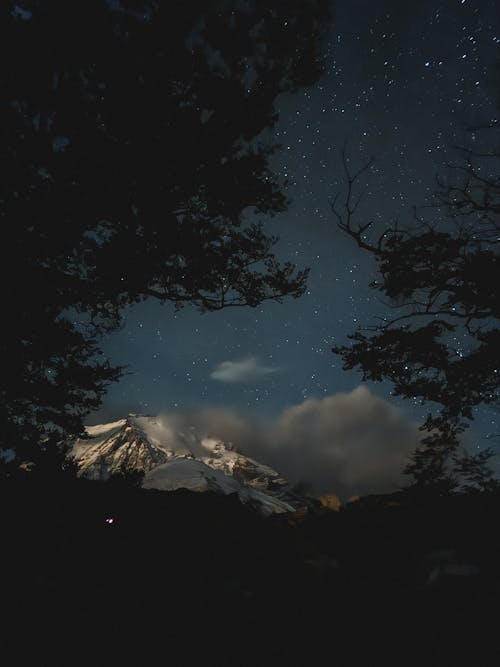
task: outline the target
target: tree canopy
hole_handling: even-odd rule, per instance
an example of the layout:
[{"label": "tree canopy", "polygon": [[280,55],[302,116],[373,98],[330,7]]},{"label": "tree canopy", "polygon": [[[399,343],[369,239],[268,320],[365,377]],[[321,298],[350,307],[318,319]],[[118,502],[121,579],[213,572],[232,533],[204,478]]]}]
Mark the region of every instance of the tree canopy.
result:
[{"label": "tree canopy", "polygon": [[484,472],[484,465],[493,452],[487,449],[473,455],[457,456],[458,436],[474,417],[474,410],[481,405],[498,405],[500,377],[500,199],[498,123],[470,128],[466,145],[456,147],[457,156],[437,178],[436,206],[431,208],[432,216],[421,217],[416,211],[412,222],[406,229],[399,225],[389,226],[375,241],[369,238],[371,223],[355,224],[355,217],[358,201],[356,191],[362,171],[352,173],[344,153],[344,162],[347,178],[347,195],[342,207],[337,198],[332,207],[340,228],[354,239],[360,248],[374,256],[381,278],[370,285],[384,295],[396,310],[395,314],[351,335],[351,343],[335,347],[333,351],[342,356],[347,369],[360,368],[365,380],[393,382],[395,395],[438,405],[438,411],[430,414],[422,429],[428,432],[406,470],[420,484],[448,489],[456,487],[460,478],[480,480],[479,486],[486,488],[493,484],[491,476]]},{"label": "tree canopy", "polygon": [[65,435],[81,432],[83,416],[98,406],[107,385],[122,373],[100,355],[98,336],[118,325],[122,307],[148,297],[212,310],[301,295],[308,272],[278,261],[272,252],[276,239],[267,235],[260,222],[246,223],[246,215],[267,216],[284,210],[288,204],[281,185],[268,166],[274,146],[259,137],[278,120],[274,105],[277,95],[314,82],[321,73],[320,45],[328,10],[325,0],[283,3],[135,0],[27,0],[21,4],[8,0],[0,9],[2,142],[0,203],[3,239],[4,325],[1,449],[14,448],[18,462],[35,459],[34,444],[41,452]]}]

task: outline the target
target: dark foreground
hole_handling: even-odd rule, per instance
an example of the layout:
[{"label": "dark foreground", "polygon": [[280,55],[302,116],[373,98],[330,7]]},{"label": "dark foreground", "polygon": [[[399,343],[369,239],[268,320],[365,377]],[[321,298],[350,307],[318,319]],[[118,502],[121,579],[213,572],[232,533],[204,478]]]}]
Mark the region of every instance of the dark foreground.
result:
[{"label": "dark foreground", "polygon": [[314,512],[297,522],[283,516],[265,520],[229,497],[184,492],[164,493],[82,481],[50,482],[27,479],[1,482],[2,524],[1,656],[4,665],[68,666],[149,665],[189,666],[346,665],[496,666],[500,664],[500,499],[496,497],[448,498],[423,502],[398,496],[367,498],[338,512]]}]

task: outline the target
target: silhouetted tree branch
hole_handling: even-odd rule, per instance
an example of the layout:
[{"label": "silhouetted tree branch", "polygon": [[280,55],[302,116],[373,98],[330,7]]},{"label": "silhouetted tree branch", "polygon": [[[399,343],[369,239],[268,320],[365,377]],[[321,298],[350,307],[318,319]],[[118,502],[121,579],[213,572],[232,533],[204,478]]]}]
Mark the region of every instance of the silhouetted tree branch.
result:
[{"label": "silhouetted tree branch", "polygon": [[[283,3],[143,0],[75,0],[25,0],[21,12],[13,0],[0,5],[0,44],[3,66],[1,76],[2,137],[0,203],[4,248],[10,262],[3,261],[5,330],[1,349],[3,362],[0,449],[14,448],[17,462],[32,461],[55,442],[81,431],[83,417],[98,406],[107,386],[123,372],[102,357],[98,336],[119,326],[123,308],[149,297],[210,311],[300,296],[308,273],[276,259],[272,251],[277,239],[265,234],[262,219],[285,210],[288,204],[279,181],[268,165],[275,147],[258,136],[276,123],[275,97],[316,81],[321,72],[320,46],[328,15],[327,0]],[[247,223],[250,214],[258,216],[256,224]]]},{"label": "silhouetted tree branch", "polygon": [[[349,336],[351,344],[332,348],[343,357],[345,369],[360,368],[365,380],[393,382],[395,395],[441,405],[438,415],[430,415],[422,429],[428,432],[406,471],[419,482],[451,490],[456,485],[449,467],[459,445],[459,435],[473,418],[473,411],[478,405],[498,403],[500,376],[500,298],[497,286],[500,280],[499,232],[500,228],[500,182],[497,170],[500,153],[483,149],[484,144],[498,146],[498,123],[488,128],[476,128],[470,138],[470,145],[460,148],[458,162],[449,164],[446,174],[438,176],[437,207],[434,220],[426,221],[416,216],[408,229],[390,225],[373,243],[364,236],[372,223],[355,224],[357,174],[363,173],[369,163],[352,176],[343,153],[342,160],[347,177],[346,196],[342,209],[338,205],[339,197],[334,200],[333,211],[339,227],[375,258],[381,278],[370,285],[386,296],[397,313]],[[482,468],[492,452],[458,463],[455,455],[455,471],[460,478],[473,463]]]}]

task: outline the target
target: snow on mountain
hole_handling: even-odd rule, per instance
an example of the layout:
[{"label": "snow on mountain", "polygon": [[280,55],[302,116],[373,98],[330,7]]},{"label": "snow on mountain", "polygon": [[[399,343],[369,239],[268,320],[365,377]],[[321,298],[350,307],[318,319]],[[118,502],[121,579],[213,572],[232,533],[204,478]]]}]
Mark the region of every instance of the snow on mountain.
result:
[{"label": "snow on mountain", "polygon": [[193,459],[174,459],[151,470],[146,474],[143,483],[144,488],[150,488],[169,491],[184,488],[198,492],[213,491],[227,495],[233,493],[237,494],[242,503],[251,505],[266,515],[293,511],[292,507],[278,498],[262,492],[243,484],[236,479],[225,474],[219,470],[213,468],[201,461]]},{"label": "snow on mountain", "polygon": [[264,514],[280,513],[294,510],[281,496],[285,496],[286,480],[271,468],[243,455],[230,444],[213,438],[202,437],[192,429],[187,433],[176,433],[166,420],[136,415],[130,415],[125,419],[110,423],[86,427],[86,437],[76,440],[73,446],[72,455],[79,467],[81,475],[94,479],[105,479],[120,470],[145,472],[143,487],[170,491],[184,487],[193,491],[214,491],[225,494],[236,493],[242,502],[253,506]]},{"label": "snow on mountain", "polygon": [[78,463],[81,474],[92,479],[105,479],[122,469],[129,470],[139,470],[145,472],[168,460],[168,454],[153,441],[149,439],[147,435],[133,419],[124,419],[109,424],[93,426],[86,429],[88,438],[78,439],[73,448],[72,454]]},{"label": "snow on mountain", "polygon": [[287,484],[287,480],[280,476],[277,471],[246,456],[235,450],[233,446],[222,441],[211,438],[203,438],[201,442],[202,448],[207,451],[198,458],[211,467],[237,479],[242,483],[265,492],[270,491],[279,493]]}]

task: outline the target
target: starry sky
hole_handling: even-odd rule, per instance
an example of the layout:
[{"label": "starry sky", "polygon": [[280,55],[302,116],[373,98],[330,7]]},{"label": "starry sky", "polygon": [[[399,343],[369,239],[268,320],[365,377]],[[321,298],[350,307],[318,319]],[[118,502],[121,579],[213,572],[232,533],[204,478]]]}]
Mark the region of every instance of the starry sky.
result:
[{"label": "starry sky", "polygon": [[[89,424],[133,412],[152,414],[208,408],[234,409],[259,418],[272,418],[291,406],[354,391],[362,379],[359,372],[342,370],[342,361],[330,351],[333,344],[344,342],[348,334],[389,309],[367,285],[375,276],[373,261],[336,227],[329,204],[344,182],[339,152],[346,143],[353,168],[362,165],[373,155],[376,159],[366,176],[367,193],[359,210],[359,221],[374,220],[378,227],[409,219],[412,205],[429,203],[436,174],[452,156],[449,146],[463,141],[465,126],[494,119],[498,112],[498,70],[496,66],[500,41],[500,28],[495,0],[422,0],[410,4],[394,0],[353,0],[334,3],[332,23],[324,56],[324,75],[316,85],[278,98],[279,121],[267,137],[282,144],[272,163],[292,201],[289,210],[266,222],[266,231],[280,237],[275,254],[311,269],[307,293],[297,300],[205,314],[188,307],[176,313],[173,306],[148,300],[126,311],[122,328],[105,339],[103,349],[112,363],[127,365],[129,373],[111,388],[100,411],[90,416]],[[389,383],[369,385],[369,394],[404,408],[411,419],[421,420],[427,409],[391,398]],[[494,412],[482,410],[470,435],[479,440],[496,428]]]}]

